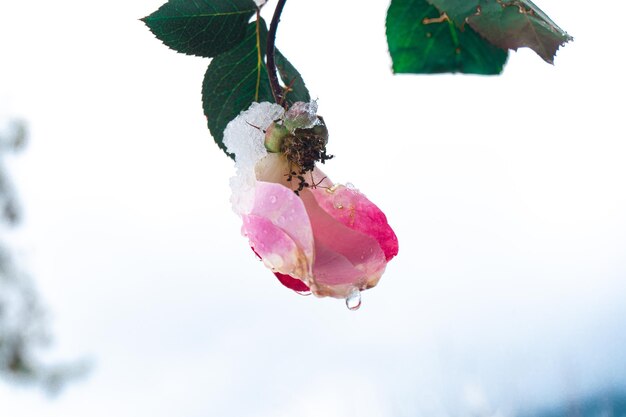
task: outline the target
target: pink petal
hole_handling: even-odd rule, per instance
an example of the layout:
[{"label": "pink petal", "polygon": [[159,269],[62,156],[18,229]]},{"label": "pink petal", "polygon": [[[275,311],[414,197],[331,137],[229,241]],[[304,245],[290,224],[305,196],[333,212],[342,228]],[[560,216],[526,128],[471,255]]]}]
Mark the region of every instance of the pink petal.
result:
[{"label": "pink petal", "polygon": [[300,293],[309,293],[310,289],[305,283],[300,280],[287,275],[275,272],[275,276],[277,277],[281,284],[290,289]]},{"label": "pink petal", "polygon": [[[278,272],[274,272],[274,274],[281,284],[290,289],[297,292],[302,293],[310,293],[309,287],[303,282],[300,279],[294,278],[288,275],[282,274]],[[253,251],[257,257],[261,259],[261,256],[252,248]]]},{"label": "pink petal", "polygon": [[362,194],[358,190],[340,185],[336,185],[328,189],[318,187],[310,190],[317,203],[322,209],[336,220],[349,228],[363,233],[377,240],[385,255],[386,262],[398,254],[398,241],[396,235],[388,224],[386,217],[382,211]]},{"label": "pink petal", "polygon": [[[289,288],[299,292],[309,291],[308,286],[301,280],[310,278],[314,255],[314,238],[306,210],[302,201],[293,191],[279,184],[259,181],[256,186],[254,203],[250,215],[244,217],[244,234],[247,234],[255,251],[268,266],[273,267],[275,274],[281,283]],[[294,269],[276,268],[274,264],[278,262],[277,257],[292,257],[294,248],[287,248],[272,240],[277,239],[283,239],[287,235],[297,249],[300,259]],[[256,233],[255,229],[245,227],[245,217],[252,219],[261,227],[273,230],[262,234]],[[288,260],[287,265],[293,266],[293,262]],[[263,223],[259,219],[266,219]]]},{"label": "pink petal", "polygon": [[266,266],[277,272],[300,275],[306,274],[309,269],[309,261],[296,244],[283,230],[276,226],[268,219],[254,215],[243,215],[243,221],[242,232],[247,236],[253,249],[261,258]]},{"label": "pink petal", "polygon": [[315,261],[313,267],[313,280],[308,284],[316,295],[325,295],[337,297],[346,297],[355,288],[363,289],[373,287],[378,281],[386,266],[386,259],[379,243],[375,238],[355,229],[349,227],[325,211],[318,203],[310,188],[301,192],[302,200],[307,210],[315,239]]},{"label": "pink petal", "polygon": [[260,181],[257,184],[254,204],[250,214],[267,219],[289,236],[308,259],[311,266],[313,262],[314,250],[314,238],[307,212],[301,199],[297,196],[289,189],[279,184]]}]

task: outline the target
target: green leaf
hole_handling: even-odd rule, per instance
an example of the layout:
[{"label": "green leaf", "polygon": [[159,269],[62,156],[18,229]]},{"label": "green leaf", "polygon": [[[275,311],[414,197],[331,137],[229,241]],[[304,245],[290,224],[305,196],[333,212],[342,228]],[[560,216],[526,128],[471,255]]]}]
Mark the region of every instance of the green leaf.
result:
[{"label": "green leaf", "polygon": [[[203,108],[206,116],[209,129],[216,143],[226,152],[223,142],[223,133],[226,125],[242,111],[247,109],[253,102],[274,101],[264,61],[267,32],[265,21],[249,23],[244,40],[232,50],[218,56],[211,61],[204,78],[202,90]],[[232,159],[233,155],[227,153]]]},{"label": "green leaf", "polygon": [[256,6],[253,0],[170,0],[150,15],[142,19],[154,34],[158,38],[167,46],[181,53],[206,57],[213,57],[231,49],[241,42],[246,33],[246,27],[250,18],[256,11]]},{"label": "green leaf", "polygon": [[425,0],[392,0],[387,16],[387,39],[395,73],[437,73],[456,72],[489,75],[500,74],[508,56],[507,50],[493,46],[468,26],[462,31],[449,19],[441,14],[437,8],[431,5]]},{"label": "green leaf", "polygon": [[529,47],[547,62],[551,64],[559,47],[573,38],[560,28],[546,15],[529,0],[516,0],[512,1],[496,0],[480,0],[481,11],[478,15],[469,16],[467,20],[470,26],[496,46],[516,50],[520,47]]},{"label": "green leaf", "polygon": [[275,60],[278,71],[283,82],[286,87],[285,101],[290,105],[297,101],[308,102],[311,100],[308,90],[300,74],[295,68],[277,48],[275,54]]}]

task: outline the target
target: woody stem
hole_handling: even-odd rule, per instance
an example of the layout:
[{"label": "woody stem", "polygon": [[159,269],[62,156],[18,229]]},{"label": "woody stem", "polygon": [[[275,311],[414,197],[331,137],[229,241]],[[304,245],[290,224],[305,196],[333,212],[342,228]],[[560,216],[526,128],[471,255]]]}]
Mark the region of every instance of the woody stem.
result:
[{"label": "woody stem", "polygon": [[278,0],[278,2],[271,21],[268,34],[266,53],[267,57],[266,65],[270,83],[275,102],[282,105],[283,103],[283,89],[278,80],[278,76],[275,61],[275,41],[277,28],[286,0]]}]

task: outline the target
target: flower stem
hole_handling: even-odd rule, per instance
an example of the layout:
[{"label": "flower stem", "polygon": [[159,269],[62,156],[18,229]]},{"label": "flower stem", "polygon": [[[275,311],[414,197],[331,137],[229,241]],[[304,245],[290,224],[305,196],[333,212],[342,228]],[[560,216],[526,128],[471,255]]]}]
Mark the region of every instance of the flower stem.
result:
[{"label": "flower stem", "polygon": [[268,35],[266,52],[267,56],[266,64],[270,83],[275,102],[282,105],[284,100],[283,95],[283,89],[278,80],[277,70],[275,62],[275,41],[277,28],[286,0],[278,0],[276,8],[270,24]]}]

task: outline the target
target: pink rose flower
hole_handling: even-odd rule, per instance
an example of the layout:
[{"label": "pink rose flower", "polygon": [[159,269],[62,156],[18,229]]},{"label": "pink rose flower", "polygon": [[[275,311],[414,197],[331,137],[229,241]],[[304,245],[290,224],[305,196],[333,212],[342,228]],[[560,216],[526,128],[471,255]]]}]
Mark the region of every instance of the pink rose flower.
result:
[{"label": "pink rose flower", "polygon": [[[388,263],[398,252],[398,241],[383,212],[354,187],[334,184],[316,167],[311,171],[302,174],[304,180],[291,178],[292,166],[284,153],[266,153],[264,132],[274,120],[284,117],[284,110],[278,105],[267,103],[253,103],[250,109],[244,112],[229,124],[225,131],[224,141],[229,151],[235,154],[238,175],[231,180],[233,208],[243,219],[242,233],[248,237],[251,246],[266,266],[273,271],[282,284],[298,292],[349,299],[378,283]],[[316,111],[316,103],[305,104],[313,116]]]}]

